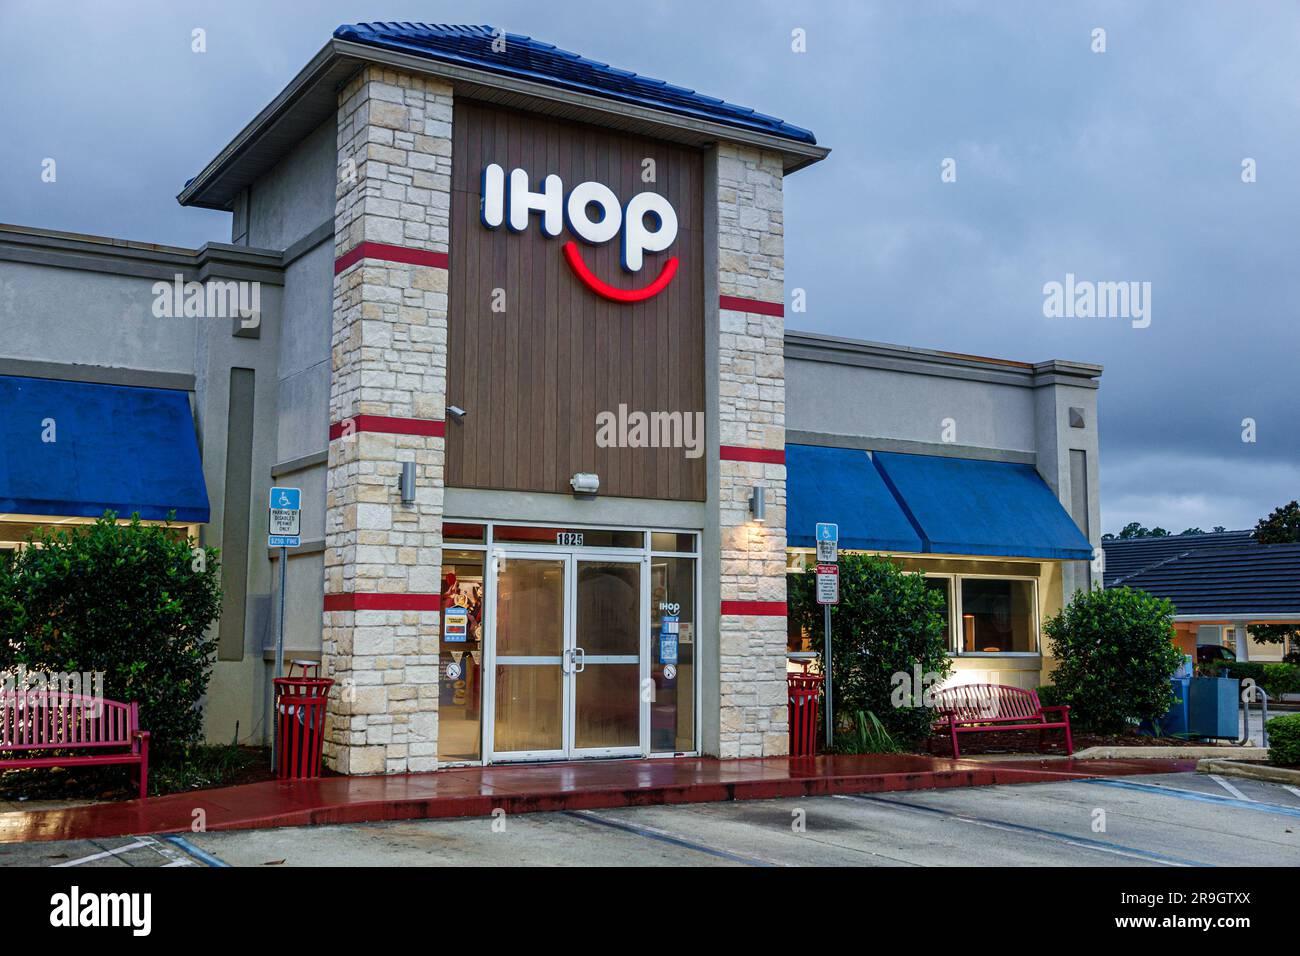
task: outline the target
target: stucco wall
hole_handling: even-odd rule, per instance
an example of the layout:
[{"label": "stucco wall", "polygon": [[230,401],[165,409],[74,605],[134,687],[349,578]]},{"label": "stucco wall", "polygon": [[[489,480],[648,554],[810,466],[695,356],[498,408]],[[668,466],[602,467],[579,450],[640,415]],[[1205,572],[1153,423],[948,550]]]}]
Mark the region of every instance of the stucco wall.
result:
[{"label": "stucco wall", "polygon": [[1028,452],[1036,449],[1034,391],[1023,387],[925,374],[787,358],[787,427],[792,430],[936,443],[945,441],[945,420],[951,419],[956,444]]},{"label": "stucco wall", "polygon": [[200,318],[158,319],[152,314],[153,286],[163,275],[142,277],[14,262],[0,262],[0,327],[3,331],[3,354],[5,358],[123,368],[145,369],[192,374]]}]

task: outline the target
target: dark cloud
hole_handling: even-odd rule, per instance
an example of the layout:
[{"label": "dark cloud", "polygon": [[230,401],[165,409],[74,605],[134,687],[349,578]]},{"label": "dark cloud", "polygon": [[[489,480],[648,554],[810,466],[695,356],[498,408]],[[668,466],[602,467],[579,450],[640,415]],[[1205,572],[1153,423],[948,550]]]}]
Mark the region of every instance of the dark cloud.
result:
[{"label": "dark cloud", "polygon": [[[807,289],[809,312],[789,317],[792,327],[1032,361],[1060,357],[1103,363],[1103,522],[1243,527],[1300,492],[1300,404],[1295,379],[1300,272],[1294,265],[1300,184],[1297,180],[1300,13],[1294,3],[861,3],[678,3],[638,4],[624,14],[610,3],[225,3],[4,3],[0,10],[6,136],[0,142],[0,220],[185,245],[228,237],[226,215],[178,208],[173,196],[301,67],[339,23],[376,18],[490,23],[778,115],[813,129],[834,152],[828,161],[792,177],[787,186],[787,284]],[[1041,286],[1070,272],[1085,279],[1152,282],[1152,325],[1137,330],[1121,319],[1044,319]],[[40,161],[49,155],[59,162],[58,184],[40,183]],[[194,27],[207,30],[208,53],[189,51]],[[1240,182],[1241,161],[1258,162],[1258,183]],[[957,183],[940,182],[940,162],[957,160]],[[1258,421],[1258,442],[1241,442],[1241,420]],[[1106,29],[1106,53],[1090,52],[1090,32]],[[806,30],[807,53],[790,52],[790,33]]]}]

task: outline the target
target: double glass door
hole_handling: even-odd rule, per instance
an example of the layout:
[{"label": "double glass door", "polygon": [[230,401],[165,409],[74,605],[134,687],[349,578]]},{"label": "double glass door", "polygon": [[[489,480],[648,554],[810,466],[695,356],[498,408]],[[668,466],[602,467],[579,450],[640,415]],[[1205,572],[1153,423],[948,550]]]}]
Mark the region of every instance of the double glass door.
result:
[{"label": "double glass door", "polygon": [[490,600],[495,608],[489,643],[489,673],[493,686],[487,689],[492,705],[485,727],[485,757],[490,760],[563,759],[640,754],[645,749],[647,707],[640,689],[648,677],[648,581],[645,558],[518,551],[494,551]]}]

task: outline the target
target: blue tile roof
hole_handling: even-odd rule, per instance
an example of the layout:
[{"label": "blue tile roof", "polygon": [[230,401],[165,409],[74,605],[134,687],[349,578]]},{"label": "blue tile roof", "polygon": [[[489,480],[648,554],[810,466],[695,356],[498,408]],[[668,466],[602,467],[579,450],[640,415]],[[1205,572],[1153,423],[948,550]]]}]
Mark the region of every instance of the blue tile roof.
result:
[{"label": "blue tile roof", "polygon": [[1104,574],[1104,587],[1121,586],[1133,575],[1173,561],[1194,551],[1233,549],[1253,544],[1253,532],[1248,530],[1189,535],[1170,535],[1155,537],[1103,539],[1102,545],[1105,553]]},{"label": "blue tile roof", "polygon": [[1170,599],[1182,615],[1293,614],[1300,609],[1300,544],[1259,544],[1248,531],[1102,541],[1106,556],[1105,587],[1127,586]]},{"label": "blue tile roof", "polygon": [[491,48],[498,31],[488,25],[449,25],[400,22],[381,22],[341,25],[334,32],[336,38],[463,65],[553,86],[750,130],[808,144],[817,143],[811,131],[737,105],[583,57],[526,36],[504,32],[505,50],[499,54]]}]

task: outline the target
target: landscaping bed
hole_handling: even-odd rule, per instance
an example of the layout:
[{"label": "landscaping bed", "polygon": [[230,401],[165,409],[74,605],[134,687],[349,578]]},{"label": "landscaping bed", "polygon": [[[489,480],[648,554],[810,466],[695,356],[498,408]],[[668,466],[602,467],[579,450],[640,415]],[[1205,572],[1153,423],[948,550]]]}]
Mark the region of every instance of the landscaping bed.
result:
[{"label": "landscaping bed", "polygon": [[[962,755],[1016,754],[1037,754],[1038,740],[1037,733],[1030,731],[1000,733],[994,732],[961,735],[960,744]],[[1075,752],[1094,747],[1149,747],[1182,748],[1197,742],[1173,737],[1152,737],[1135,734],[1098,734],[1074,730],[1072,734]],[[924,753],[933,756],[951,756],[950,737],[936,734],[927,739]],[[1060,730],[1046,732],[1044,755],[1064,755],[1064,737]]]},{"label": "landscaping bed", "polygon": [[[194,745],[182,751],[150,755],[149,782],[151,796],[272,780],[269,748],[227,745]],[[19,809],[22,803],[52,801],[106,801],[137,798],[134,768],[73,766],[68,767],[21,769],[0,772],[0,804],[14,804],[13,809]]]}]

